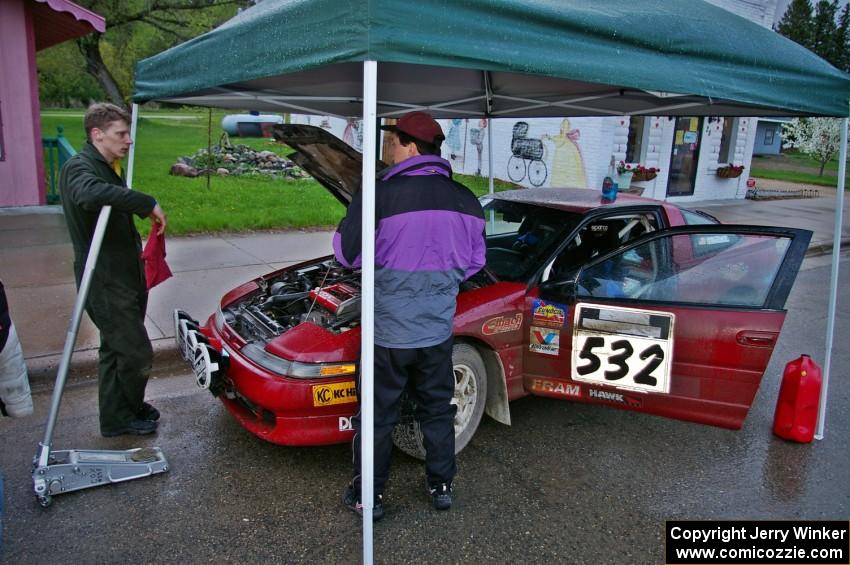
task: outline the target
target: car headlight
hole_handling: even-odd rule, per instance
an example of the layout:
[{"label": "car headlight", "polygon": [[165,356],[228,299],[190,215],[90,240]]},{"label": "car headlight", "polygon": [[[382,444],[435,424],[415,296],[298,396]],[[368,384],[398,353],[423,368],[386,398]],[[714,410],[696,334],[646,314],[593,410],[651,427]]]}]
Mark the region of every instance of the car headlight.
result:
[{"label": "car headlight", "polygon": [[219,333],[223,331],[224,326],[226,322],[224,315],[220,307],[218,307],[215,312],[214,323],[215,328]]},{"label": "car headlight", "polygon": [[268,353],[259,345],[250,342],[240,350],[243,355],[258,365],[278,375],[306,379],[335,377],[356,374],[356,365],[352,363],[318,363],[314,364],[290,361]]}]

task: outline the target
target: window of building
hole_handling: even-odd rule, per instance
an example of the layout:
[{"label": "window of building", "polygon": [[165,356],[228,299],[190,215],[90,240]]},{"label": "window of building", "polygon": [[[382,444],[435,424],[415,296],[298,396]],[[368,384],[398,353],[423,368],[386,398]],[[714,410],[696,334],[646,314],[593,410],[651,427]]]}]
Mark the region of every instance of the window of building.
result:
[{"label": "window of building", "polygon": [[767,146],[773,145],[774,143],[775,132],[775,128],[766,128],[764,132],[764,140],[763,144]]},{"label": "window of building", "polygon": [[631,117],[629,126],[627,146],[625,162],[630,163],[635,163],[640,162],[644,138],[645,124],[646,119],[642,117]]},{"label": "window of building", "polygon": [[737,130],[737,119],[728,117],[723,119],[723,126],[721,136],[721,141],[718,159],[718,163],[732,163],[734,156],[734,148],[736,140],[735,134]]}]

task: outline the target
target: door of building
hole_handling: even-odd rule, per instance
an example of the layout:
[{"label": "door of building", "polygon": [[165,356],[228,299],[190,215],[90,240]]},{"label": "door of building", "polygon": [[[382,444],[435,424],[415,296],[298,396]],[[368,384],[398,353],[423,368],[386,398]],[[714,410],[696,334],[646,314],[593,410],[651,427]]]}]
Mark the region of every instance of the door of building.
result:
[{"label": "door of building", "polygon": [[694,194],[695,179],[698,161],[698,151],[701,138],[702,122],[703,118],[695,117],[677,117],[671,156],[667,194],[669,196],[685,196]]}]

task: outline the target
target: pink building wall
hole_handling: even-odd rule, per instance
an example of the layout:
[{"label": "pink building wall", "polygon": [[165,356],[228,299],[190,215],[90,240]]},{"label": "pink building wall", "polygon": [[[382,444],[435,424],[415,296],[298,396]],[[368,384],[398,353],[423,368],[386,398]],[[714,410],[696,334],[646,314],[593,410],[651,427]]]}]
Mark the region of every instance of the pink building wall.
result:
[{"label": "pink building wall", "polygon": [[34,31],[27,0],[0,0],[0,118],[2,125],[3,156],[0,162],[0,207],[45,205],[46,199],[43,153],[41,139]]}]

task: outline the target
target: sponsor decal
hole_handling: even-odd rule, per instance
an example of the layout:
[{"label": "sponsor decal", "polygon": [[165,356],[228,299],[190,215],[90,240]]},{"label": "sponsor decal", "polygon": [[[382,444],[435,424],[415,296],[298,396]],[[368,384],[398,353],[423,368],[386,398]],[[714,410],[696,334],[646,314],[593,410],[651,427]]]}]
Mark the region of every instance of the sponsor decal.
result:
[{"label": "sponsor decal", "polygon": [[549,302],[539,299],[534,299],[532,303],[532,316],[533,314],[532,324],[539,326],[558,328],[563,327],[566,316],[567,306]]},{"label": "sponsor decal", "polygon": [[497,317],[486,321],[482,326],[482,333],[485,335],[492,335],[500,333],[505,333],[519,330],[522,326],[523,317],[523,313],[517,313],[514,317],[504,316]]},{"label": "sponsor decal", "polygon": [[338,422],[339,431],[353,431],[353,425],[350,417],[339,417]]},{"label": "sponsor decal", "polygon": [[642,399],[640,398],[620,393],[590,388],[588,390],[588,397],[608,402],[626,405],[634,408],[638,408],[642,407]]},{"label": "sponsor decal", "polygon": [[313,405],[317,407],[337,404],[352,403],[357,403],[357,398],[356,389],[354,381],[347,381],[336,383],[317,385],[312,386]]},{"label": "sponsor decal", "polygon": [[530,351],[542,354],[558,356],[559,352],[559,331],[555,329],[536,327],[532,326],[530,329]]},{"label": "sponsor decal", "polygon": [[581,397],[582,395],[580,385],[569,384],[560,382],[555,382],[543,379],[533,379],[532,384],[532,390],[541,391],[567,397]]}]

